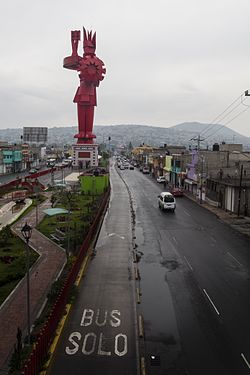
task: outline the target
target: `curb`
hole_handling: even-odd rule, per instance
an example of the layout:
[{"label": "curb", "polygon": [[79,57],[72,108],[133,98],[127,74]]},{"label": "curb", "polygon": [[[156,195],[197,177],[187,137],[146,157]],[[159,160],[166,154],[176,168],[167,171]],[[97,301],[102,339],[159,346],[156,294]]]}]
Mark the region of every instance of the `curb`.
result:
[{"label": "curb", "polygon": [[[65,308],[65,312],[63,316],[59,322],[55,333],[55,336],[48,350],[49,358],[43,367],[44,369],[38,374],[41,375],[46,375],[53,358],[54,353],[56,349],[58,342],[64,327],[67,319],[70,313],[72,305],[72,303],[68,304],[66,304]],[[85,258],[78,274],[76,280],[74,284],[77,287],[79,287],[80,282],[83,277],[88,265],[90,258],[90,257],[92,250],[92,246],[90,246],[90,247]]]}]

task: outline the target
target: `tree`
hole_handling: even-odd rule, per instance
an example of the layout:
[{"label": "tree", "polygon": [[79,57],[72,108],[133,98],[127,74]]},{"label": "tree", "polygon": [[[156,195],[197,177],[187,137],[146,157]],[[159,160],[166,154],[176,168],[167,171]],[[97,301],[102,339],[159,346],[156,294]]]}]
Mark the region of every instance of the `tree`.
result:
[{"label": "tree", "polygon": [[132,151],[133,147],[132,142],[131,144],[131,140],[128,147],[129,151]]}]

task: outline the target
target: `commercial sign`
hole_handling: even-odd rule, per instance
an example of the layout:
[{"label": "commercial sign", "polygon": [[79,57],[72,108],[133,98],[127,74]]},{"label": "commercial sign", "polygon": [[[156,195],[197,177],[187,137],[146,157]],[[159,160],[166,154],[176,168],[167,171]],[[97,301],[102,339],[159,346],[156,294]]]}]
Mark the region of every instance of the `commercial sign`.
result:
[{"label": "commercial sign", "polygon": [[29,143],[29,142],[34,143],[43,143],[47,142],[48,136],[48,128],[46,127],[24,127],[23,130],[23,141]]}]

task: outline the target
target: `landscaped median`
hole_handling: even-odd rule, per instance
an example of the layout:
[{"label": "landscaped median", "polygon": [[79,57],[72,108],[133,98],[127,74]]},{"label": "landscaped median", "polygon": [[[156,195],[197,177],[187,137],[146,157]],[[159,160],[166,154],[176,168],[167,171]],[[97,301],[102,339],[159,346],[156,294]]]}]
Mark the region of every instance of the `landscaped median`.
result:
[{"label": "landscaped median", "polygon": [[78,252],[82,244],[83,240],[89,229],[96,215],[96,212],[103,198],[103,195],[87,195],[67,192],[62,189],[58,189],[58,191],[54,192],[51,198],[52,203],[52,207],[56,206],[56,208],[48,209],[44,218],[37,227],[38,230],[50,239],[68,251],[68,255],[77,255]]},{"label": "landscaped median", "polygon": [[[108,204],[110,193],[110,187],[98,198],[93,196],[89,197],[78,194],[74,197],[67,198],[62,206],[62,200],[57,202],[62,207],[67,207],[69,212],[69,217],[66,217],[65,226],[71,230],[65,232],[65,238],[63,238],[62,245],[65,246],[70,250],[66,269],[62,272],[62,278],[55,283],[49,296],[50,306],[45,306],[45,314],[42,314],[37,326],[33,332],[33,346],[29,357],[22,365],[23,370],[21,373],[25,375],[33,375],[38,374],[41,367],[48,357],[48,350],[54,338],[59,322],[65,311],[66,305],[74,294],[75,290],[74,286],[89,249],[97,237],[100,226]],[[41,225],[40,229],[49,237],[51,236],[51,227],[54,231],[58,226],[59,222],[53,217],[45,218]],[[75,248],[73,235],[76,226],[76,234],[82,230],[82,244]],[[86,215],[89,215],[88,228],[87,226]],[[83,232],[83,225],[88,229]],[[72,246],[68,248],[68,240]],[[63,232],[63,224],[60,230]]]},{"label": "landscaped median", "polygon": [[[9,225],[6,225],[0,232],[0,306],[5,300],[23,277],[25,276],[26,270],[25,261],[26,263],[26,253],[25,244],[19,237],[12,233],[11,229]],[[30,265],[32,266],[37,259],[39,255],[32,250],[30,253]]]}]

